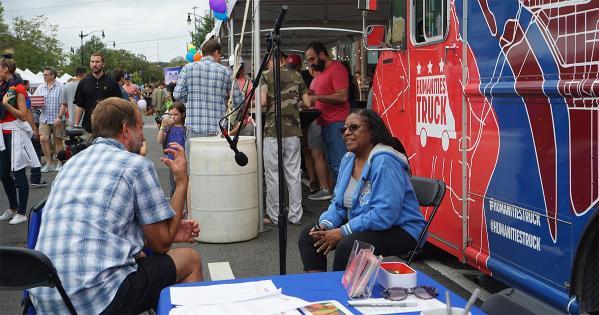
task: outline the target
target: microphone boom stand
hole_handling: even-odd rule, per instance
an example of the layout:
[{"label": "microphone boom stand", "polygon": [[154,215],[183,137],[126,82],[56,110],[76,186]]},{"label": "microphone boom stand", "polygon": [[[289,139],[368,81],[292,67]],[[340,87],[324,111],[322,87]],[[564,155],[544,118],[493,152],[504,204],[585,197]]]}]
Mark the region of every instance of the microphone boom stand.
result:
[{"label": "microphone boom stand", "polygon": [[260,67],[256,73],[250,93],[246,96],[242,105],[223,117],[219,122],[219,128],[235,154],[235,160],[241,167],[247,164],[247,156],[237,150],[237,145],[242,124],[240,124],[237,132],[232,140],[222,123],[234,113],[239,111],[243,107],[242,115],[237,115],[234,126],[243,121],[246,116],[249,109],[249,100],[253,97],[255,90],[259,85],[261,75],[266,67],[271,55],[274,57],[273,63],[275,114],[275,125],[277,140],[278,169],[279,191],[279,211],[278,218],[279,242],[280,274],[285,276],[286,272],[287,227],[287,211],[284,205],[286,206],[285,181],[282,158],[282,134],[281,111],[280,63],[280,30],[288,7],[283,5],[275,23],[273,30],[266,38],[267,46],[266,53],[262,59]]}]

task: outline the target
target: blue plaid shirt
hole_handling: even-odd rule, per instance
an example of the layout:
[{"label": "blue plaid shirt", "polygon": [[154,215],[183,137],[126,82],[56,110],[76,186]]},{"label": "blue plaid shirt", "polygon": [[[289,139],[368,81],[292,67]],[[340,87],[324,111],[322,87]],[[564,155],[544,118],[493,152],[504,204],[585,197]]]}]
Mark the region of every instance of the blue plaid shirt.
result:
[{"label": "blue plaid shirt", "polygon": [[[164,195],[153,164],[142,156],[128,152],[122,144],[113,139],[97,138],[90,147],[71,158],[57,175],[44,208],[36,249],[47,255],[53,263],[64,286],[78,313],[83,314],[99,314],[110,304],[124,279],[138,268],[134,256],[140,252],[145,244],[142,226],[171,218],[175,214]],[[32,301],[38,313],[64,314],[69,313],[55,288],[36,288],[31,290]]]},{"label": "blue plaid shirt", "polygon": [[45,105],[43,108],[42,113],[39,119],[39,123],[48,124],[53,124],[56,117],[58,116],[61,104],[61,98],[63,90],[63,84],[56,80],[53,85],[49,88],[45,83],[39,86],[36,90],[34,94],[36,96],[45,96]]},{"label": "blue plaid shirt", "polygon": [[[215,61],[211,55],[203,58],[198,62],[189,63],[182,68],[173,93],[175,99],[186,104],[186,127],[191,131],[202,134],[216,134],[220,131],[218,125],[218,121],[224,116],[229,93],[232,85],[231,70]],[[235,83],[234,96],[234,105],[237,106],[241,104],[244,98],[237,85]]]}]

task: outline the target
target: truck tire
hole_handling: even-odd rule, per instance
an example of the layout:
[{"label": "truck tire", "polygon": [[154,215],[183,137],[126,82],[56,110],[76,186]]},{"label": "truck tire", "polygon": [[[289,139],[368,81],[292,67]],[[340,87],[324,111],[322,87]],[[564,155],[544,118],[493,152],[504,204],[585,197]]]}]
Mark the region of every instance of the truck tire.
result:
[{"label": "truck tire", "polygon": [[581,257],[585,257],[583,264],[579,270],[583,274],[579,275],[576,287],[576,293],[579,299],[580,305],[580,313],[584,314],[588,313],[593,314],[599,313],[599,228],[595,228],[591,233],[591,237],[589,238],[590,246],[584,246],[585,253],[580,253]]}]

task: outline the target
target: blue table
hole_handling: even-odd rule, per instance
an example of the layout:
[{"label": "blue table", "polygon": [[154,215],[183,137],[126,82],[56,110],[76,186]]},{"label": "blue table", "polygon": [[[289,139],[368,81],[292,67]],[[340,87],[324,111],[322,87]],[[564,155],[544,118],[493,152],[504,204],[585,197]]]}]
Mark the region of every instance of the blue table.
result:
[{"label": "blue table", "polygon": [[[282,276],[278,275],[273,276],[205,282],[179,284],[175,286],[204,286],[217,284],[238,283],[262,280],[272,280],[275,286],[282,289],[283,294],[300,298],[312,302],[327,300],[336,300],[345,305],[351,311],[357,314],[361,314],[354,308],[347,305],[348,297],[341,283],[343,272],[328,272],[324,273],[317,273],[295,274]],[[158,315],[167,315],[172,307],[169,286],[161,291],[157,312]],[[421,273],[418,273],[418,284],[433,286],[437,288],[439,292],[438,298],[444,302],[446,288],[434,280]],[[455,294],[450,291],[452,306],[464,307],[466,303],[464,299]],[[377,284],[373,293],[373,297],[380,297],[382,287]],[[471,311],[472,314],[484,314],[481,310],[473,307]]]}]

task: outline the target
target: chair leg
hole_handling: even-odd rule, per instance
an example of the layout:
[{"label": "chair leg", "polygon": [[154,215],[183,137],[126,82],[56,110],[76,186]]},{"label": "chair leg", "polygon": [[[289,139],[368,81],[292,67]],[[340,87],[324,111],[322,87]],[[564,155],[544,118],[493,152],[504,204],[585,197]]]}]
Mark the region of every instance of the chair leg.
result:
[{"label": "chair leg", "polygon": [[56,283],[56,288],[59,292],[59,293],[67,307],[70,313],[70,314],[74,315],[78,314],[77,313],[71,301],[62,285],[58,280]]}]

